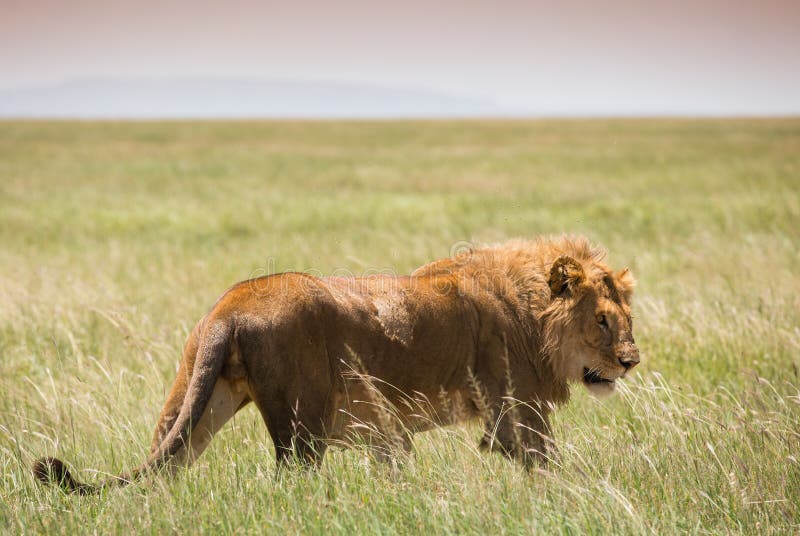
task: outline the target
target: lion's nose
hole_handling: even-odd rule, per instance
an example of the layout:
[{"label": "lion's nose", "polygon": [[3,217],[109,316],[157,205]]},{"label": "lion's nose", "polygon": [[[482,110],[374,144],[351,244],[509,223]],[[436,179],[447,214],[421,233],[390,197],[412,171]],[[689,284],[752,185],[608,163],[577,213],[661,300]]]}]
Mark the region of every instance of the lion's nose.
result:
[{"label": "lion's nose", "polygon": [[640,361],[638,349],[635,345],[627,344],[625,350],[622,355],[619,359],[620,363],[627,371],[637,365]]}]

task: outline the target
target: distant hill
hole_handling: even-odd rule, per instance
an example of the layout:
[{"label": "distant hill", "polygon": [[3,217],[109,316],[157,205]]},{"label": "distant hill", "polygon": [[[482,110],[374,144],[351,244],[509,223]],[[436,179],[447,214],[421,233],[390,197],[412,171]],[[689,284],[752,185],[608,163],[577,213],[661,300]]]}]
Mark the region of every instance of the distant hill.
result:
[{"label": "distant hill", "polygon": [[456,117],[509,115],[509,110],[504,110],[489,99],[465,97],[423,90],[398,89],[346,83],[288,81],[256,79],[229,79],[181,78],[177,79],[82,79],[47,87],[0,90],[0,117],[59,118],[333,118]]}]

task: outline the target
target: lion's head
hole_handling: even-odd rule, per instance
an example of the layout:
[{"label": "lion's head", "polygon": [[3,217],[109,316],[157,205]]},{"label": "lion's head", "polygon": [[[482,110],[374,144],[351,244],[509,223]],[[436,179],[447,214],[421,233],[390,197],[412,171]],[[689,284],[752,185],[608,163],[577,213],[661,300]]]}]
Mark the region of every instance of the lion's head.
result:
[{"label": "lion's head", "polygon": [[551,303],[541,314],[546,345],[549,349],[554,368],[568,381],[581,382],[593,393],[599,395],[611,393],[615,387],[615,381],[639,363],[639,352],[633,337],[630,300],[635,282],[631,272],[627,269],[614,273],[597,258],[577,260],[570,256],[562,255],[551,266],[548,283],[551,293]]}]

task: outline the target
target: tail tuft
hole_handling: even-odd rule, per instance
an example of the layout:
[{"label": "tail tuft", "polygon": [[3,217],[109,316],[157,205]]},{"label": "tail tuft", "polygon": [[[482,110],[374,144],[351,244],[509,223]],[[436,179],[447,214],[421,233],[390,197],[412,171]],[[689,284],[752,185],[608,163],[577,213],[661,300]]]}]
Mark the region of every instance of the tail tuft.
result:
[{"label": "tail tuft", "polygon": [[37,460],[33,465],[33,473],[35,478],[44,484],[56,484],[64,490],[73,493],[85,494],[90,491],[88,486],[79,482],[75,479],[62,461],[56,458],[47,457]]}]

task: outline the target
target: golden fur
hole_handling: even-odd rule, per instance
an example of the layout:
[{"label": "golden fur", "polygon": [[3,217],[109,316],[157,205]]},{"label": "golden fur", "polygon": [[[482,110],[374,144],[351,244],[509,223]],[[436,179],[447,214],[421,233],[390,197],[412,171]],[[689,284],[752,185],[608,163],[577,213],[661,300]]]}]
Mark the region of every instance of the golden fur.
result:
[{"label": "golden fur", "polygon": [[278,274],[239,283],[227,291],[190,333],[176,379],[155,428],[149,459],[138,469],[95,486],[77,482],[57,458],[38,460],[33,471],[41,481],[57,481],[66,489],[80,493],[94,492],[106,486],[129,482],[150,471],[192,463],[226,421],[252,400],[258,408],[272,437],[279,467],[290,459],[318,465],[327,446],[363,439],[386,457],[410,447],[413,433],[473,418],[484,419],[485,431],[481,446],[503,453],[526,464],[546,459],[550,441],[549,414],[555,406],[568,400],[570,382],[582,382],[595,392],[611,392],[615,381],[640,360],[632,335],[630,308],[633,279],[628,269],[614,274],[603,262],[604,250],[592,247],[585,238],[564,237],[529,241],[521,240],[477,249],[421,267],[408,277],[374,276],[359,278],[319,278],[297,273]]}]

